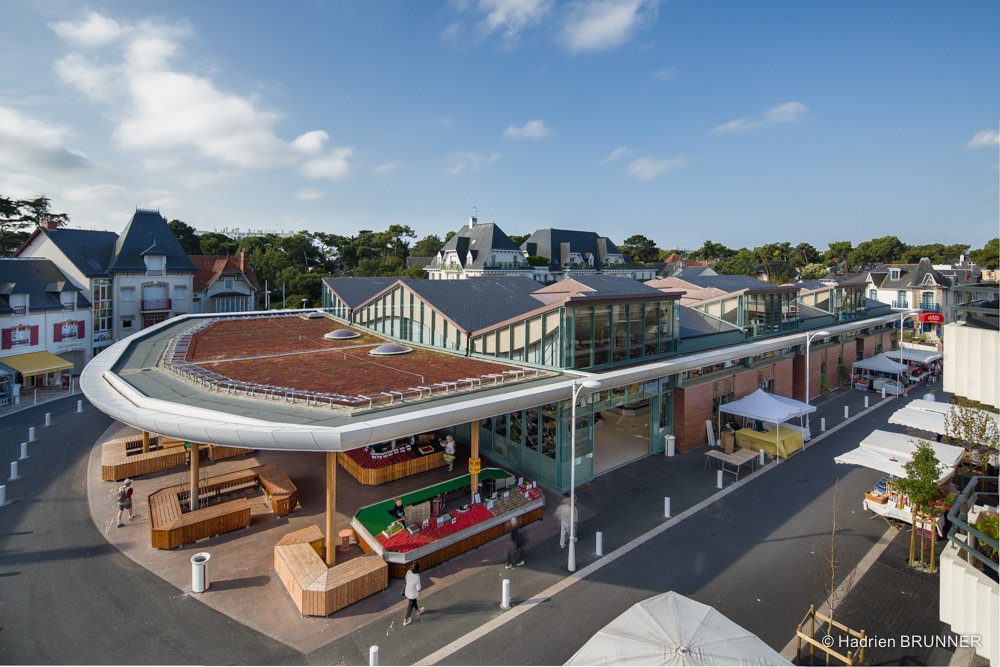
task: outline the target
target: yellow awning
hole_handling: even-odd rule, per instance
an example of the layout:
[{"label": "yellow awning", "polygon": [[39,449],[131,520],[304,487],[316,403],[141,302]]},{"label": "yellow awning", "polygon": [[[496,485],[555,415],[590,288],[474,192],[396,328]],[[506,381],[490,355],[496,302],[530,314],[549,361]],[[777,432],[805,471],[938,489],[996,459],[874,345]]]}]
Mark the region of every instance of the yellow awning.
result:
[{"label": "yellow awning", "polygon": [[47,351],[35,352],[5,357],[0,357],[0,362],[12,368],[26,377],[34,376],[59,371],[72,369],[75,365]]}]

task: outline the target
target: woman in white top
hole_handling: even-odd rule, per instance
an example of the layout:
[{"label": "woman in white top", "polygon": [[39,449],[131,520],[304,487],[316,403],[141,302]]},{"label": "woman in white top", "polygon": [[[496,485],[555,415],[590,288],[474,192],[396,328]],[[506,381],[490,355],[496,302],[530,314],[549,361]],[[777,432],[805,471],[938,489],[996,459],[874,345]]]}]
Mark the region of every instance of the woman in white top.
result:
[{"label": "woman in white top", "polygon": [[419,564],[415,561],[405,575],[404,595],[408,600],[408,605],[403,625],[405,626],[411,623],[411,612],[416,609],[419,616],[424,612],[424,607],[418,607],[418,598],[421,587],[421,579],[419,573]]},{"label": "woman in white top", "polygon": [[443,456],[444,461],[447,463],[449,473],[453,470],[454,463],[456,458],[455,451],[456,453],[456,443],[452,435],[448,435],[443,442],[445,448],[445,452]]}]

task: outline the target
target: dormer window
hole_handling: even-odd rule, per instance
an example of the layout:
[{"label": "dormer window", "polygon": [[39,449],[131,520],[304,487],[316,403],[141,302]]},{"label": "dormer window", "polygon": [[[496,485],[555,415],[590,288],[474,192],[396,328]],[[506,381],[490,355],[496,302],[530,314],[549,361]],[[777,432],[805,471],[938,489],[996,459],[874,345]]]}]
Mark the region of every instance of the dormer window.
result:
[{"label": "dormer window", "polygon": [[892,268],[891,270],[890,268],[890,279],[893,280],[899,280],[900,278],[901,273],[900,269],[896,268]]}]

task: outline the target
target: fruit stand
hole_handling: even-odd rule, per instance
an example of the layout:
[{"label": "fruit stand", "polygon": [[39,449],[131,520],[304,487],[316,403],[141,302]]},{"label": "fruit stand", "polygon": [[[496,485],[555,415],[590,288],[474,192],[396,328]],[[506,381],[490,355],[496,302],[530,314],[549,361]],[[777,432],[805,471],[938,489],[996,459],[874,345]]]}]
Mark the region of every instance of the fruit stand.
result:
[{"label": "fruit stand", "polygon": [[403,441],[363,447],[345,452],[338,453],[337,458],[338,464],[362,484],[367,485],[378,485],[444,466],[444,449],[433,434],[423,434],[414,438],[412,443]]},{"label": "fruit stand", "polygon": [[423,569],[447,560],[504,535],[510,531],[510,520],[517,517],[522,525],[541,519],[545,500],[541,490],[532,482],[514,478],[512,474],[496,468],[483,469],[479,476],[481,484],[480,502],[470,503],[470,474],[400,496],[407,511],[404,519],[397,521],[389,514],[395,500],[389,499],[360,509],[350,523],[364,552],[377,552],[388,563],[390,576],[403,577],[411,563],[418,562]]}]

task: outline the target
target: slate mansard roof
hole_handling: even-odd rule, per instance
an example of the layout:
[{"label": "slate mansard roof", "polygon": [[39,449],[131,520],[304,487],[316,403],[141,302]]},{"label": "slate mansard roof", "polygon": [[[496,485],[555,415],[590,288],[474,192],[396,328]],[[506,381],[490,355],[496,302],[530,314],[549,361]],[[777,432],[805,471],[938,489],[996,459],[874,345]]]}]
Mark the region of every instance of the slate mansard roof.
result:
[{"label": "slate mansard roof", "polygon": [[157,211],[137,209],[133,216],[117,240],[108,269],[108,273],[134,271],[143,273],[146,269],[143,255],[165,255],[165,270],[179,272],[195,272],[197,268],[188,257],[167,225],[166,219]]},{"label": "slate mansard roof", "polygon": [[[441,267],[437,257],[442,257],[449,251],[455,251],[458,256],[459,262],[465,270],[482,268],[489,257],[491,250],[498,250],[515,252],[520,254],[521,250],[513,242],[495,223],[478,223],[473,221],[458,232],[443,246],[439,253],[427,267],[433,269]],[[472,262],[468,262],[470,251],[472,256]]]},{"label": "slate mansard roof", "polygon": [[552,229],[536,230],[520,247],[530,256],[550,257],[550,271],[560,271],[572,252],[579,254],[586,264],[593,256],[595,269],[602,269],[609,255],[624,255],[620,249],[609,239],[592,232]]},{"label": "slate mansard roof", "polygon": [[45,235],[83,275],[89,278],[107,277],[107,269],[114,251],[118,235],[113,232],[71,229],[53,229],[37,228],[36,233]]},{"label": "slate mansard roof", "polygon": [[16,294],[28,295],[29,311],[62,310],[59,294],[65,292],[76,293],[76,306],[86,308],[91,305],[80,293],[80,289],[67,279],[51,260],[40,258],[0,258],[0,314],[13,313],[9,297]]}]

